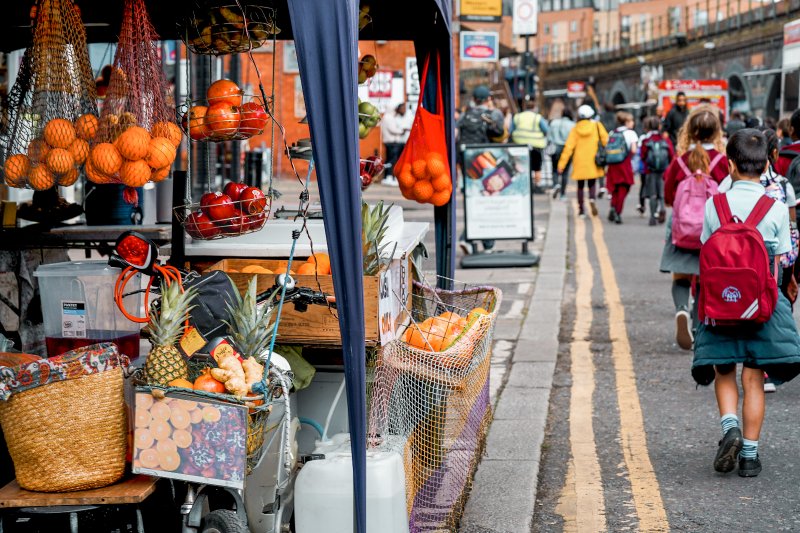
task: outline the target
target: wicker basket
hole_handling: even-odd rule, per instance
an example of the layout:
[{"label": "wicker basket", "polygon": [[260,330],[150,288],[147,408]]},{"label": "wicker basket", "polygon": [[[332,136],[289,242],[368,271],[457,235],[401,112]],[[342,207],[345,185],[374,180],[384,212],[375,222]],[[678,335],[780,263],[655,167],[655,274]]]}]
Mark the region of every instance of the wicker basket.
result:
[{"label": "wicker basket", "polygon": [[18,483],[24,489],[42,492],[61,492],[92,489],[112,484],[123,476],[125,467],[127,428],[123,389],[123,369],[119,367],[103,372],[49,384],[15,394],[6,402],[0,402],[0,421],[14,465]]}]

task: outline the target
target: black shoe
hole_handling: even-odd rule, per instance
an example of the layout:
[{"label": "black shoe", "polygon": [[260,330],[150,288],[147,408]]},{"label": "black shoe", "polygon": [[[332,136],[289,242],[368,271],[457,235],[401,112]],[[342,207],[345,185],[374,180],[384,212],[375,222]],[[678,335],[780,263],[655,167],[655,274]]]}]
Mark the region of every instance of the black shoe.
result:
[{"label": "black shoe", "polygon": [[656,217],[652,216],[651,216],[649,220],[649,226],[655,226],[657,225],[657,221]]},{"label": "black shoe", "polygon": [[637,211],[639,212],[641,216],[644,216],[645,212],[645,206],[641,204],[638,206],[637,207]]},{"label": "black shoe", "polygon": [[614,222],[617,224],[622,224],[622,219],[620,214],[615,212],[615,217]]},{"label": "black shoe", "polygon": [[659,224],[664,224],[666,220],[667,216],[667,214],[666,210],[662,208],[659,212],[658,219]]},{"label": "black shoe", "polygon": [[[735,467],[738,456],[743,446],[743,440],[741,430],[737,427],[735,427],[728,430],[728,431],[720,442],[719,447],[714,460],[714,468],[717,472],[728,473],[732,471]],[[741,475],[741,461],[740,463],[740,476]],[[760,471],[760,462],[759,464],[759,473]]]},{"label": "black shoe", "polygon": [[614,222],[616,220],[617,214],[614,207],[611,207],[609,211],[608,217],[608,221],[610,222]]},{"label": "black shoe", "polygon": [[756,477],[762,471],[762,467],[760,459],[758,455],[754,459],[746,458],[739,458],[739,466],[738,475],[741,477]]}]

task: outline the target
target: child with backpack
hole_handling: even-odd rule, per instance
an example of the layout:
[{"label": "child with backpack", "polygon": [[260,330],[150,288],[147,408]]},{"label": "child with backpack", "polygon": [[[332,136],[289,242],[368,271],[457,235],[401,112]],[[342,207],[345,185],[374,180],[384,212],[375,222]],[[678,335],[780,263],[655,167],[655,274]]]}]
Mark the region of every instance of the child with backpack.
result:
[{"label": "child with backpack", "polygon": [[622,223],[621,215],[624,207],[624,203],[630,188],[634,183],[634,176],[632,160],[637,148],[638,137],[633,129],[634,121],[633,115],[627,112],[621,111],[616,114],[617,127],[610,133],[606,149],[606,161],[607,165],[606,179],[607,187],[611,195],[611,206],[609,211],[608,220],[618,224]]},{"label": "child with backpack", "polygon": [[[698,384],[707,385],[714,381],[723,434],[713,464],[716,471],[725,473],[733,471],[738,461],[738,475],[744,477],[755,477],[763,470],[757,447],[765,412],[764,371],[778,381],[788,381],[800,374],[800,339],[788,301],[778,290],[780,272],[779,257],[791,251],[789,211],[785,205],[767,196],[760,179],[769,164],[766,154],[767,140],[761,132],[749,128],[738,131],[728,140],[727,153],[733,185],[729,191],[706,201],[700,259],[701,283],[699,313],[701,320],[697,328],[692,374]],[[741,426],[737,415],[739,398],[736,376],[736,364],[743,364],[741,384],[744,391]]]},{"label": "child with backpack", "polygon": [[716,193],[716,187],[728,174],[726,157],[723,152],[721,127],[718,113],[708,105],[694,107],[678,135],[678,157],[668,166],[664,174],[664,196],[665,204],[674,208],[667,223],[666,238],[659,271],[673,274],[672,295],[675,307],[676,341],[682,349],[691,350],[693,341],[692,325],[696,320],[696,304],[690,311],[690,299],[693,281],[699,274],[700,237],[702,228],[703,206],[707,198]]},{"label": "child with backpack", "polygon": [[666,210],[664,204],[664,192],[663,175],[669,165],[675,157],[675,150],[669,138],[662,135],[661,130],[661,120],[656,116],[648,116],[643,123],[646,133],[641,142],[640,156],[642,163],[642,174],[644,178],[644,197],[649,201],[650,213],[649,225],[653,226],[658,223],[663,224],[666,220]]}]

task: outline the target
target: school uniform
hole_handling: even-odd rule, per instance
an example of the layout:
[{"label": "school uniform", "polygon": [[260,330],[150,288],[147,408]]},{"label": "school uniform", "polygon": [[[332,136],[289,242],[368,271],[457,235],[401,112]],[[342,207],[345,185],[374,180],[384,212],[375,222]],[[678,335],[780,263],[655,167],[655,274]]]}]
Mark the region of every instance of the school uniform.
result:
[{"label": "school uniform", "polygon": [[[777,381],[787,381],[800,374],[800,338],[793,318],[789,301],[779,292],[777,305],[769,321],[761,324],[744,322],[735,326],[713,326],[702,323],[698,325],[695,339],[692,375],[698,383],[705,385],[714,380],[713,365],[743,364],[748,367],[762,369]],[[771,258],[791,251],[790,224],[788,210],[785,204],[776,202],[757,227],[764,240],[767,251]],[[761,184],[747,181],[734,182],[727,196],[732,214],[744,221],[766,191]],[[712,198],[706,203],[701,240],[704,244],[721,225]]]}]

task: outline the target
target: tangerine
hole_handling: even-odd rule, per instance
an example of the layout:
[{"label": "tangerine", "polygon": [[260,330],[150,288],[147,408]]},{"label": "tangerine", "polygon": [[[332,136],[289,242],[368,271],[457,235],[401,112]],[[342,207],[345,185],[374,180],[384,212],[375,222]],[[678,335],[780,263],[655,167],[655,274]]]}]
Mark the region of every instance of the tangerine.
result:
[{"label": "tangerine", "polygon": [[85,114],[77,118],[74,123],[77,137],[85,141],[90,141],[95,138],[99,129],[99,122],[98,117],[90,113],[89,114]]},{"label": "tangerine", "polygon": [[6,184],[12,187],[20,187],[24,185],[30,171],[30,160],[25,154],[14,154],[7,158],[3,166],[5,180]]},{"label": "tangerine", "polygon": [[149,140],[148,152],[145,159],[148,165],[154,169],[161,169],[170,166],[176,157],[176,148],[167,137],[156,137]]},{"label": "tangerine", "polygon": [[125,160],[122,164],[119,171],[120,179],[122,183],[130,187],[140,187],[149,181],[151,174],[151,170],[148,164],[143,159],[133,161],[129,160]]},{"label": "tangerine", "polygon": [[439,351],[443,340],[445,336],[445,330],[438,326],[427,320],[417,327],[412,328],[412,332],[408,337],[408,344],[416,348],[426,351]]},{"label": "tangerine", "polygon": [[41,191],[52,188],[56,182],[56,176],[48,169],[46,165],[39,165],[32,168],[30,172],[28,181],[30,185],[34,190]]},{"label": "tangerine", "polygon": [[170,421],[173,427],[177,429],[185,429],[189,426],[191,422],[189,412],[183,408],[179,406],[174,406],[171,411]]},{"label": "tangerine", "polygon": [[155,138],[160,137],[167,138],[174,147],[180,146],[182,139],[182,133],[180,127],[176,124],[172,122],[157,122],[151,129],[151,136]]},{"label": "tangerine", "polygon": [[164,180],[169,177],[171,170],[171,165],[163,168],[153,170],[151,173],[150,181],[156,183]]},{"label": "tangerine", "polygon": [[397,176],[398,183],[401,188],[412,188],[416,180],[410,171],[406,172],[401,171]]},{"label": "tangerine", "polygon": [[59,177],[57,181],[58,185],[63,187],[67,187],[75,184],[78,179],[80,174],[78,168],[72,167],[68,172]]},{"label": "tangerine", "polygon": [[87,141],[80,138],[76,138],[69,147],[68,150],[72,155],[74,159],[76,165],[84,164],[89,155],[90,149],[89,145]]},{"label": "tangerine", "polygon": [[28,148],[28,155],[30,159],[31,163],[36,164],[44,161],[50,149],[43,139],[34,139],[29,143]]},{"label": "tangerine", "polygon": [[91,159],[87,159],[85,166],[86,175],[89,181],[96,184],[105,184],[112,183],[114,180],[109,176],[103,173],[96,169]]},{"label": "tangerine", "polygon": [[76,165],[73,155],[67,149],[59,148],[53,148],[48,154],[46,160],[47,167],[54,173],[58,175],[64,174]]},{"label": "tangerine", "polygon": [[111,176],[119,171],[123,161],[122,157],[116,147],[110,143],[101,143],[94,146],[91,150],[90,159],[95,169],[104,174]]},{"label": "tangerine", "polygon": [[138,126],[132,126],[127,129],[115,140],[114,144],[122,156],[127,159],[133,161],[145,158],[148,154],[149,150],[151,137],[147,130]]},{"label": "tangerine", "polygon": [[297,275],[314,275],[317,271],[316,265],[313,263],[308,263],[308,262],[301,265],[297,270]]},{"label": "tangerine", "polygon": [[160,464],[158,453],[155,449],[149,448],[141,451],[138,458],[140,465],[145,468],[150,469],[158,469]]},{"label": "tangerine", "polygon": [[413,177],[419,180],[423,180],[428,179],[427,165],[425,160],[420,159],[412,162],[411,167],[411,173]]},{"label": "tangerine", "polygon": [[150,410],[151,415],[155,421],[156,420],[165,421],[169,419],[171,412],[169,407],[166,402],[160,401],[155,401]]},{"label": "tangerine", "polygon": [[452,183],[450,175],[445,173],[435,174],[433,179],[432,177],[431,183],[435,191],[439,192],[452,189]]},{"label": "tangerine", "polygon": [[67,149],[76,137],[76,130],[71,122],[62,118],[57,118],[49,121],[45,126],[43,132],[44,139],[52,148],[60,148]]},{"label": "tangerine", "polygon": [[191,445],[192,441],[192,436],[190,432],[186,430],[180,429],[176,429],[174,432],[172,437],[175,444],[178,448],[187,448]]},{"label": "tangerine", "polygon": [[146,410],[137,408],[135,411],[135,427],[139,428],[140,427],[144,428],[148,427],[152,419],[150,413]]},{"label": "tangerine", "polygon": [[424,180],[420,180],[415,183],[412,189],[415,200],[420,203],[424,203],[431,199],[434,193],[434,189],[430,181]]},{"label": "tangerine", "polygon": [[173,439],[169,438],[158,441],[156,445],[156,451],[163,453],[177,452],[177,448],[176,444]]},{"label": "tangerine", "polygon": [[181,459],[176,450],[171,452],[159,452],[158,455],[160,465],[162,470],[168,471],[172,471],[177,470],[181,463]]},{"label": "tangerine", "polygon": [[444,159],[439,153],[435,152],[430,152],[426,158],[427,169],[429,173],[433,176],[435,176],[446,173],[447,171]]},{"label": "tangerine", "polygon": [[451,190],[445,190],[436,192],[432,195],[429,201],[432,205],[439,207],[447,204],[451,200],[452,192]]},{"label": "tangerine", "polygon": [[135,432],[134,443],[134,447],[141,449],[146,449],[151,447],[154,441],[154,438],[150,430],[143,428],[141,429],[137,428]]},{"label": "tangerine", "polygon": [[326,253],[318,252],[309,257],[308,262],[316,264],[319,266],[319,273],[323,275],[329,275],[331,272],[331,265],[329,255]]},{"label": "tangerine", "polygon": [[193,389],[193,383],[188,380],[183,378],[179,378],[171,381],[167,384],[171,387],[178,387],[182,388]]}]

